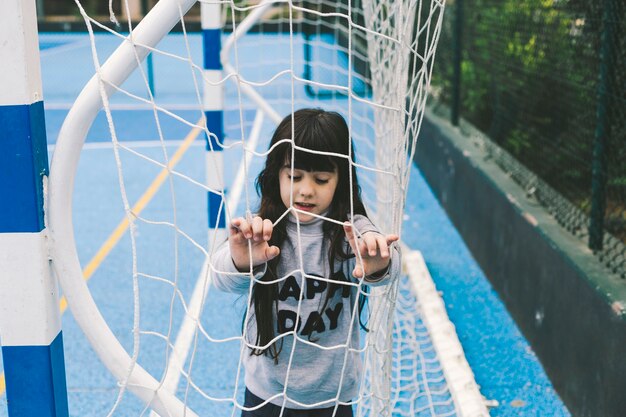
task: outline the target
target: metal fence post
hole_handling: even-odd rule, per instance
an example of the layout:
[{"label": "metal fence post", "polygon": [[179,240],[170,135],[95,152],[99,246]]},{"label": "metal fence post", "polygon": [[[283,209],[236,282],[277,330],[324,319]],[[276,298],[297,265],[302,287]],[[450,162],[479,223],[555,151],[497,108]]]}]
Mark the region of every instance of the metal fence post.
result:
[{"label": "metal fence post", "polygon": [[593,149],[592,172],[591,209],[589,231],[589,248],[595,251],[601,250],[603,246],[604,228],[604,220],[606,205],[607,159],[607,147],[610,135],[607,113],[611,89],[610,85],[612,78],[611,74],[614,50],[613,45],[614,21],[616,14],[614,0],[604,0],[603,5],[600,55],[599,78],[597,92],[597,98],[596,125]]},{"label": "metal fence post", "polygon": [[453,67],[452,90],[451,122],[454,126],[458,126],[459,122],[461,101],[461,74],[462,52],[462,41],[463,19],[463,0],[455,0],[455,17],[453,39]]}]

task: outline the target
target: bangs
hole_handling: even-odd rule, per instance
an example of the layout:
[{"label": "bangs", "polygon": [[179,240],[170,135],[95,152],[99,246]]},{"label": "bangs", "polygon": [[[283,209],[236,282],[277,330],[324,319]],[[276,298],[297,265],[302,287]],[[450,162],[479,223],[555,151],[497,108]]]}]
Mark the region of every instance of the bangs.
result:
[{"label": "bangs", "polygon": [[[318,154],[300,150],[296,150],[295,153],[294,169],[303,170],[309,172],[317,171],[318,172],[335,172],[338,168],[340,158],[331,156]],[[291,154],[290,149],[285,155],[285,163],[287,166],[291,166]]]}]

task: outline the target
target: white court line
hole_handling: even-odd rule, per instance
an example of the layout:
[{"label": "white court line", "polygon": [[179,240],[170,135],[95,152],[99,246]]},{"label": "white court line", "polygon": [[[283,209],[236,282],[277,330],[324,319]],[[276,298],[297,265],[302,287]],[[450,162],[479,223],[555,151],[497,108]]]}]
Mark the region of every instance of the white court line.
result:
[{"label": "white court line", "polygon": [[422,320],[430,337],[446,380],[451,396],[455,405],[455,411],[459,417],[490,417],[487,402],[480,392],[480,388],[476,382],[473,371],[468,363],[454,326],[448,316],[444,302],[437,290],[420,251],[410,250],[406,245],[402,244],[403,258],[403,266],[412,285],[412,289],[417,301],[417,307],[421,314]]},{"label": "white court line", "polygon": [[[162,147],[163,143],[167,147],[180,147],[184,142],[184,140],[165,140],[162,142],[159,140],[136,140],[132,141],[120,141],[120,143],[129,148],[145,148]],[[88,142],[84,144],[82,150],[91,150],[112,149],[114,146],[112,142],[107,139],[107,141],[97,142]],[[189,147],[202,147],[206,146],[206,142],[200,141],[192,143]],[[55,148],[56,144],[50,144],[47,148],[49,152],[53,152]]]},{"label": "white court line", "polygon": [[[137,111],[153,110],[153,106],[149,104],[117,103],[111,103],[109,106],[110,110]],[[202,110],[201,106],[197,104],[175,103],[171,104],[163,103],[157,103],[157,107],[164,108],[168,110],[188,110],[192,111],[196,110],[200,113]],[[47,110],[70,110],[73,105],[73,102],[45,102],[43,107]]]},{"label": "white court line", "polygon": [[[198,115],[204,112],[201,106],[196,103],[163,103],[155,102],[157,110],[163,109],[181,111],[198,111]],[[110,103],[109,108],[114,111],[152,111],[155,107],[148,103]],[[74,103],[72,102],[64,102],[44,101],[44,110],[70,110]],[[238,113],[238,109],[234,108],[223,109],[225,113]],[[244,111],[250,111],[255,109],[249,108],[244,108]]]},{"label": "white court line", "polygon": [[[163,382],[163,388],[173,393],[177,390],[182,371],[197,330],[197,326],[210,281],[210,274],[208,274],[208,259],[206,259],[198,277],[187,311],[180,328],[172,352],[169,357],[169,361]],[[245,162],[240,165],[228,198],[227,208],[235,209],[238,205],[243,189],[245,174],[253,158],[245,158]],[[258,109],[253,126],[246,148],[255,152],[264,118],[264,113]],[[153,417],[159,417],[153,410],[149,416]]]},{"label": "white court line", "polygon": [[[85,47],[89,47],[90,45],[89,38],[84,40],[80,40],[70,41],[66,44],[45,49],[40,51],[40,58],[43,58],[60,53],[66,52]],[[61,42],[63,41],[53,40],[48,41],[44,39],[43,42]]]}]

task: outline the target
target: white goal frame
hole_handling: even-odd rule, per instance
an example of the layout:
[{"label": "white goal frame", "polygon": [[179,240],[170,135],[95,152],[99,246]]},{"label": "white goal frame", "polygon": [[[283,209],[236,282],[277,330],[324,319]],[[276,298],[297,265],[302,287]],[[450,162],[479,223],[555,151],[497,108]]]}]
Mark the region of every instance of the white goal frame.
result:
[{"label": "white goal frame", "polygon": [[143,402],[160,415],[178,417],[186,416],[197,417],[195,413],[132,359],[113,333],[99,311],[83,278],[75,242],[71,211],[74,180],[81,151],[88,132],[97,114],[104,107],[103,98],[115,93],[113,87],[104,87],[99,79],[104,79],[114,85],[121,85],[159,42],[191,7],[197,0],[163,0],[158,2],[151,11],[132,32],[134,45],[125,41],[91,79],[82,91],[69,112],[59,134],[51,167],[48,193],[48,220],[50,229],[51,253],[55,272],[73,315],[101,360],[118,381],[125,381],[127,388]]}]

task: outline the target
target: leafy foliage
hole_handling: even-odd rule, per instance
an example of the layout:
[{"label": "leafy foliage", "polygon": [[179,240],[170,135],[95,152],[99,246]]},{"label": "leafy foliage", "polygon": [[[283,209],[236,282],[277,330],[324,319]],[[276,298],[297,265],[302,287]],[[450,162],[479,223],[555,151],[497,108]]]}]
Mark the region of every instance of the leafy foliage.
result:
[{"label": "leafy foliage", "polygon": [[[461,115],[487,134],[497,143],[581,209],[588,213],[591,197],[593,148],[599,124],[603,126],[607,145],[606,160],[606,228],[626,243],[626,126],[626,3],[619,0],[588,1],[578,0],[463,0],[463,13],[461,83]],[[433,83],[440,94],[439,99],[449,104],[452,96],[452,86],[455,8],[460,3],[450,0],[440,46]],[[603,84],[605,88],[605,113],[598,109]],[[605,74],[601,82],[601,71]]]}]

